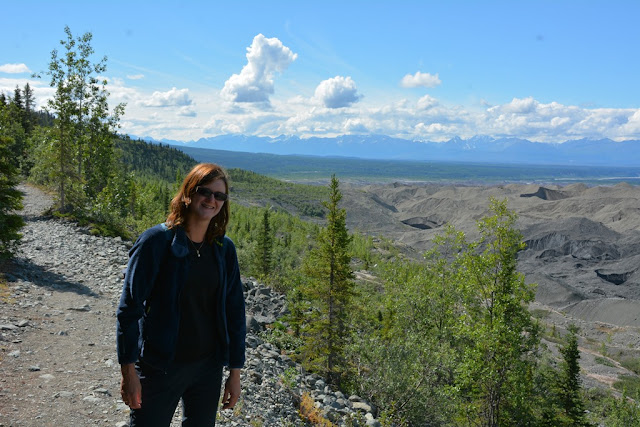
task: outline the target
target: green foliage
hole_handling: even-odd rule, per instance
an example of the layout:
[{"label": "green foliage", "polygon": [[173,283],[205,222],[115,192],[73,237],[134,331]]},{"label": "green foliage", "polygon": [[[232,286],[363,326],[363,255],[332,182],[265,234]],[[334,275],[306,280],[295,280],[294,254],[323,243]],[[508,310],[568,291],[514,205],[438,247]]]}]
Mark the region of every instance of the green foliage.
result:
[{"label": "green foliage", "polygon": [[[269,210],[269,222],[273,235],[270,270],[270,274],[262,279],[280,291],[285,292],[296,286],[303,257],[310,248],[310,239],[317,231],[318,227],[286,212],[281,210]],[[227,232],[236,245],[241,269],[245,275],[258,277],[262,275],[259,259],[255,257],[264,219],[264,209],[257,207],[247,207],[231,201],[231,217]],[[232,189],[232,199],[236,198],[235,194]],[[230,179],[235,180],[232,174]]]},{"label": "green foliage", "polygon": [[613,362],[609,359],[604,357],[596,356],[595,358],[595,362],[599,364],[611,367],[615,367],[616,366],[614,362]]},{"label": "green foliage", "polygon": [[303,335],[305,343],[301,349],[304,365],[308,368],[324,374],[330,382],[339,385],[347,370],[345,354],[346,346],[349,341],[348,320],[354,293],[354,276],[350,266],[349,246],[352,240],[346,229],[346,211],[338,207],[342,195],[339,190],[339,181],[332,175],[329,201],[324,204],[328,211],[326,227],[320,229],[315,240],[317,245],[307,253],[303,265],[303,271],[307,279],[303,291],[304,296],[311,304],[311,309],[303,327]]},{"label": "green foliage", "polygon": [[506,201],[491,199],[490,208],[493,215],[479,221],[480,240],[469,245],[462,261],[463,267],[460,278],[465,310],[458,320],[457,331],[458,339],[465,341],[461,360],[456,369],[456,387],[465,401],[461,406],[463,417],[487,426],[495,426],[510,423],[518,424],[531,417],[532,378],[537,347],[539,342],[537,325],[533,322],[526,307],[534,298],[534,288],[524,283],[524,277],[516,271],[516,254],[524,248],[520,232],[515,229],[516,214],[507,209]]},{"label": "green foliage", "polygon": [[119,105],[110,113],[107,101],[106,80],[98,78],[106,71],[106,57],[95,63],[91,61],[94,51],[91,45],[92,35],[88,33],[74,39],[69,27],[65,27],[66,38],[60,42],[64,50],[63,55],[59,57],[57,49],[52,51],[48,70],[46,74],[50,76],[50,86],[55,88],[54,96],[48,103],[48,107],[55,117],[52,127],[35,134],[31,141],[35,146],[33,160],[36,171],[35,175],[45,183],[56,188],[58,197],[58,209],[62,212],[71,212],[80,217],[84,217],[92,211],[94,198],[108,185],[110,173],[114,170],[115,160],[113,142],[113,135],[120,117],[124,111],[124,105]]},{"label": "green foliage", "polygon": [[637,396],[635,395],[640,395],[640,378],[636,376],[628,375],[621,375],[615,383],[613,384],[614,388],[620,391],[626,391],[630,395]]},{"label": "green foliage", "polygon": [[270,178],[250,171],[239,169],[229,169],[229,174],[233,177],[232,184],[232,191],[235,196],[247,202],[263,205],[269,204],[275,204],[287,210],[303,216],[320,218],[324,217],[325,212],[320,201],[330,196],[326,187],[297,184]]},{"label": "green foliage", "polygon": [[640,394],[635,393],[635,399],[630,399],[625,391],[619,399],[611,396],[605,400],[603,411],[605,415],[606,425],[608,427],[640,427]]},{"label": "green foliage", "polygon": [[271,273],[273,245],[273,238],[269,218],[270,216],[269,211],[270,209],[268,205],[264,210],[260,229],[258,231],[258,237],[255,254],[255,258],[258,264],[258,268],[261,277],[266,277]]},{"label": "green foliage", "polygon": [[627,369],[628,369],[636,374],[640,375],[640,358],[636,357],[632,358],[626,358],[621,361],[621,365]]},{"label": "green foliage", "polygon": [[566,425],[575,426],[581,426],[588,425],[585,418],[584,409],[584,403],[582,397],[580,370],[579,362],[580,354],[578,347],[578,339],[577,335],[578,329],[575,325],[571,325],[568,329],[568,334],[566,338],[566,345],[560,349],[563,358],[557,384],[558,395]]},{"label": "green foliage", "polygon": [[260,333],[260,337],[267,342],[268,342],[287,352],[294,353],[301,347],[303,343],[301,339],[293,334],[292,332],[281,323],[276,323],[272,328]]},{"label": "green foliage", "polygon": [[22,218],[14,212],[22,208],[22,193],[15,188],[18,183],[18,172],[16,166],[16,158],[13,154],[10,148],[14,140],[9,135],[8,125],[10,122],[6,109],[0,105],[0,259],[10,257],[15,251],[18,242],[21,236],[19,231],[23,224]]},{"label": "green foliage", "polygon": [[127,136],[119,136],[115,142],[116,149],[120,152],[120,160],[129,171],[135,171],[135,177],[150,180],[160,180],[166,182],[175,182],[178,175],[181,178],[198,163],[192,158],[181,151],[168,145],[148,143],[139,139],[135,141]]}]

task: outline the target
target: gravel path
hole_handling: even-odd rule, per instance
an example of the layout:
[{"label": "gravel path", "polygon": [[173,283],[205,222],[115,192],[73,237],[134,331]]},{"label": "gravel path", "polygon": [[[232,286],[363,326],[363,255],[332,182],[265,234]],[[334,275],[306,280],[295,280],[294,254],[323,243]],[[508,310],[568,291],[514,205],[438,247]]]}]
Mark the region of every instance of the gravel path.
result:
[{"label": "gravel path", "polygon": [[[96,237],[72,223],[40,216],[52,204],[51,198],[41,191],[29,186],[21,186],[25,196],[23,213],[26,223],[19,252],[4,274],[8,282],[0,288],[0,426],[127,426],[129,408],[121,402],[119,391],[120,374],[115,352],[115,311],[121,290],[122,272],[126,265],[129,244],[118,238]],[[243,394],[235,410],[220,413],[218,426],[305,426],[298,415],[293,398],[308,390],[326,415],[340,425],[358,409],[368,425],[380,425],[372,418],[368,405],[353,395],[350,400],[339,393],[333,393],[318,377],[302,374],[300,368],[275,348],[254,336],[284,310],[284,298],[252,280],[244,280],[245,295],[251,332],[248,336],[247,363],[243,373]],[[286,372],[297,383],[293,389],[282,384]],[[178,409],[171,426],[180,426]]]}]

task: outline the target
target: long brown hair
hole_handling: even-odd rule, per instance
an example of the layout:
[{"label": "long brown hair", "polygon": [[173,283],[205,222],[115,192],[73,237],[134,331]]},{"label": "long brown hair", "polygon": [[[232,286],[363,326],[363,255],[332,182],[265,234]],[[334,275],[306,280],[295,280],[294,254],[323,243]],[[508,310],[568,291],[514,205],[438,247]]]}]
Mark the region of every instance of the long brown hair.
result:
[{"label": "long brown hair", "polygon": [[[170,228],[178,226],[187,227],[186,220],[188,210],[188,206],[191,202],[191,197],[195,192],[195,187],[209,184],[215,180],[219,179],[223,181],[225,185],[225,192],[229,194],[229,177],[225,170],[218,165],[210,163],[202,163],[195,166],[187,175],[184,179],[178,192],[171,201],[170,206],[170,211],[165,224]],[[212,243],[214,238],[224,236],[230,215],[229,202],[227,199],[224,203],[220,211],[216,216],[212,218],[207,229],[205,237],[208,243]]]}]

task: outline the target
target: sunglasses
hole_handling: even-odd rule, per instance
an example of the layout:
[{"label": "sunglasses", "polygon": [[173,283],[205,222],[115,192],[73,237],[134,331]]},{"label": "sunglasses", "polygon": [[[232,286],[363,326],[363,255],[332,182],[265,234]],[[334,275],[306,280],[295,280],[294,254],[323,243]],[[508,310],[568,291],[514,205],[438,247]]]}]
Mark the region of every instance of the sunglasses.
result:
[{"label": "sunglasses", "polygon": [[226,201],[228,198],[228,194],[221,192],[215,192],[205,187],[198,186],[195,188],[195,192],[204,197],[208,199],[212,197],[219,201]]}]

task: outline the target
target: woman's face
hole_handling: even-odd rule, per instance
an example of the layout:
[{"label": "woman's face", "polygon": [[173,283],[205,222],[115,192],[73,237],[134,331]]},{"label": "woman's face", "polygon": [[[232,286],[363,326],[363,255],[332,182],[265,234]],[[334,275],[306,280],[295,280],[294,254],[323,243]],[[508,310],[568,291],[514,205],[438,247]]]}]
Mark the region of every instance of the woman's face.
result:
[{"label": "woman's face", "polygon": [[226,202],[215,198],[215,193],[219,193],[226,194],[226,189],[224,181],[220,179],[217,179],[209,183],[195,188],[196,190],[191,197],[191,202],[189,205],[188,210],[190,219],[197,221],[209,221],[218,214]]}]

